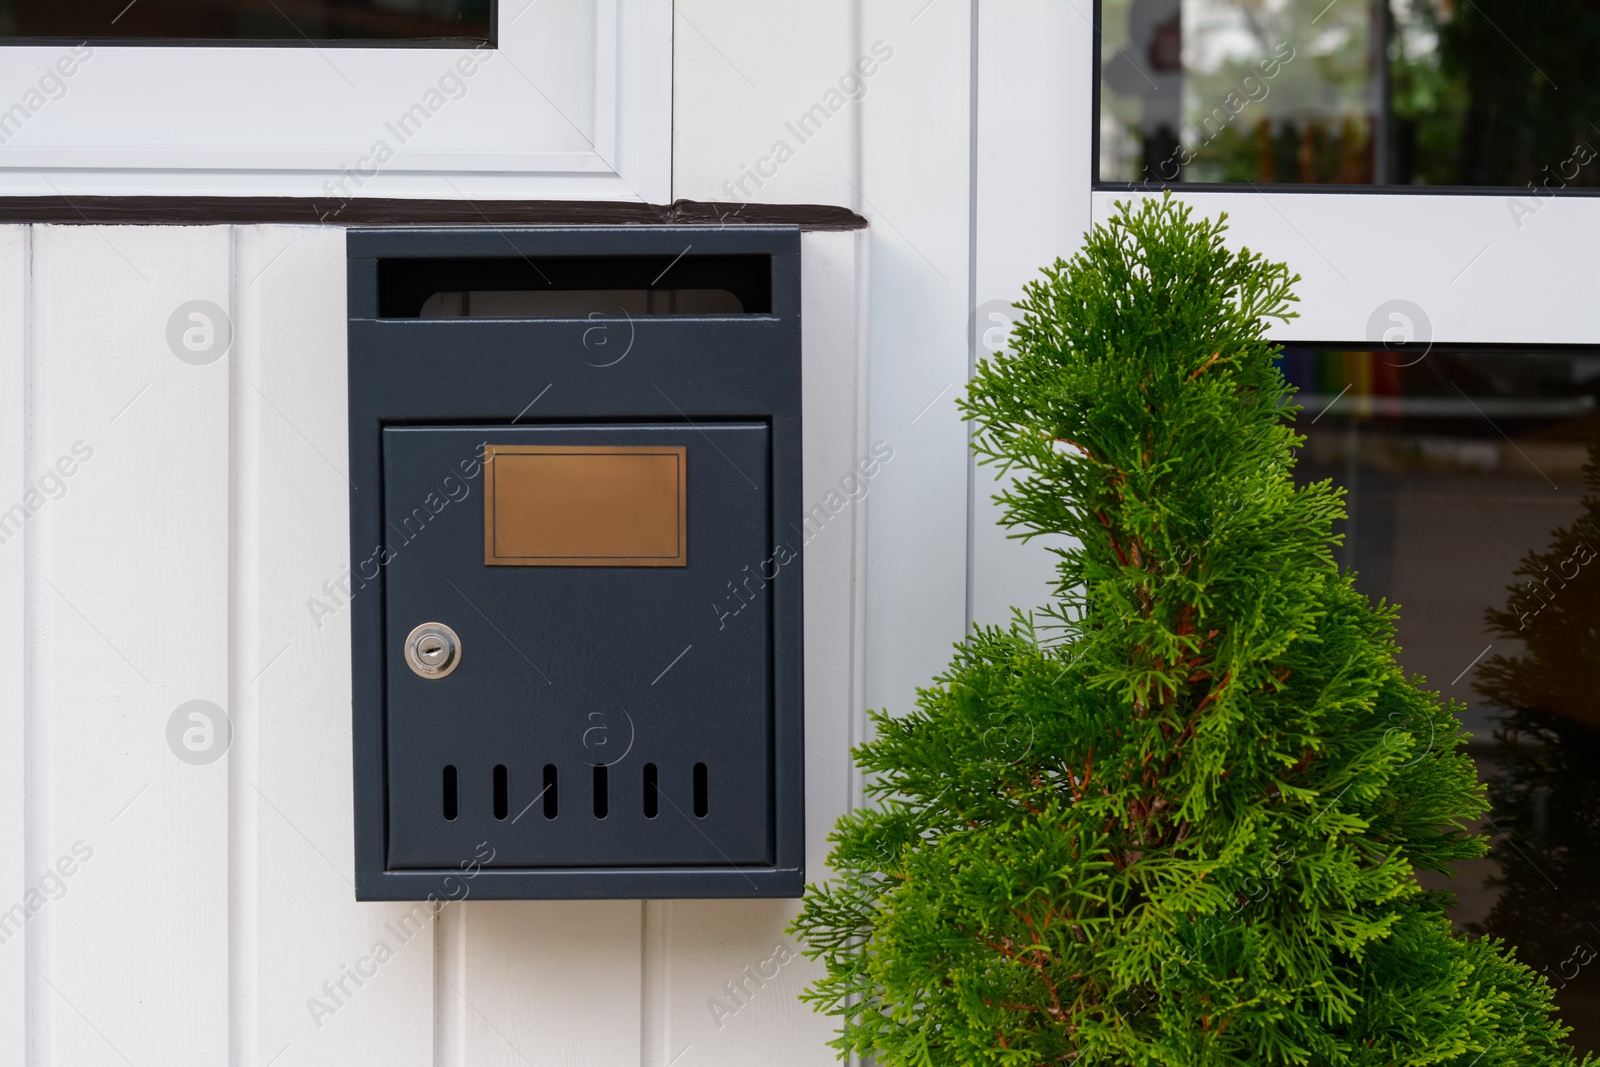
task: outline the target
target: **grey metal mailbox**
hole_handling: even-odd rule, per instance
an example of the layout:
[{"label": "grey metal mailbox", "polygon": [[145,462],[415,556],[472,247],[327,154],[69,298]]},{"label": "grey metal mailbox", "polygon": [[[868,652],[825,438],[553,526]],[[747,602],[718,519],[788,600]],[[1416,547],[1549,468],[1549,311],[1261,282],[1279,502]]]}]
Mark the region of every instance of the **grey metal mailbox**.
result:
[{"label": "grey metal mailbox", "polygon": [[801,522],[799,231],[786,227],[611,227],[456,230],[352,230],[348,237],[353,723],[357,893],[358,899],[798,896],[803,880],[801,560],[780,544]]}]

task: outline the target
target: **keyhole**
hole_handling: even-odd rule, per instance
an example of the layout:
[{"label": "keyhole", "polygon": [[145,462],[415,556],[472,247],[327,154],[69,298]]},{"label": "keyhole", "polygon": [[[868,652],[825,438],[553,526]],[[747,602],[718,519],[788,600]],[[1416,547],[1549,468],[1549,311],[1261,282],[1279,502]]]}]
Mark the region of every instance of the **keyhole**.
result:
[{"label": "keyhole", "polygon": [[408,664],[415,673],[425,678],[434,679],[445,677],[455,669],[460,659],[460,642],[454,631],[443,623],[426,623],[415,628],[408,637],[405,646],[405,657]]}]

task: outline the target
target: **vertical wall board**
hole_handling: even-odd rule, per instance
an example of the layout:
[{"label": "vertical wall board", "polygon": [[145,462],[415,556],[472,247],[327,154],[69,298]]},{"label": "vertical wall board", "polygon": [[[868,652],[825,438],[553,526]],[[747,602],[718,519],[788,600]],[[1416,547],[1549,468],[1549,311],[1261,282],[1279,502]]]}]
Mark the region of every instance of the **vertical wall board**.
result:
[{"label": "vertical wall board", "polygon": [[782,1067],[830,1063],[836,1055],[825,1044],[833,1035],[834,1019],[818,1013],[798,999],[803,987],[821,971],[817,965],[799,955],[800,943],[784,931],[796,908],[796,901],[673,901],[668,906],[667,1030],[661,1037],[662,1063],[711,1067],[742,1067],[753,1063]]},{"label": "vertical wall board", "polygon": [[[1074,256],[1090,223],[1091,130],[1092,0],[1010,0],[980,6],[976,208],[975,352],[980,359],[991,354],[1018,314],[1010,306],[1043,266]],[[974,467],[972,621],[982,625],[1005,624],[1013,606],[1029,609],[1048,601],[1056,558],[1045,547],[1066,541],[1041,538],[1024,543],[1009,538],[999,523],[1003,513],[992,497],[1004,488],[989,465]],[[1075,193],[1040,195],[1040,175]]]},{"label": "vertical wall board", "polygon": [[[914,8],[881,27],[878,37],[861,35],[854,2],[787,2],[751,7],[692,2],[675,5],[674,164],[676,196],[727,202],[818,202],[860,206],[861,109],[882,92],[909,39]],[[873,477],[861,478],[858,463],[871,460],[866,395],[866,264],[869,234],[809,234],[803,237],[803,313],[805,438],[804,507],[830,516],[791,543],[802,551],[805,567],[807,876],[812,883],[826,878],[827,833],[860,790],[847,753],[862,734],[861,652],[866,622],[865,541],[867,514],[899,458],[877,464]],[[775,947],[799,948],[784,930],[797,907],[794,901],[664,902],[645,904],[642,1063],[646,1067],[692,1064],[827,1063],[832,1022],[798,1003],[796,994],[814,972],[810,961],[785,954],[778,976],[740,1007],[723,986],[773,959]],[[857,65],[880,36],[892,57],[874,61],[865,76]],[[714,997],[736,1016],[710,1010]],[[950,632],[959,633],[959,605]]]},{"label": "vertical wall board", "polygon": [[810,233],[803,236],[803,400],[805,423],[804,495],[807,518],[805,529],[786,542],[802,554],[805,565],[807,864],[808,882],[825,879],[828,837],[838,816],[850,808],[857,776],[848,752],[863,715],[852,688],[852,672],[859,668],[855,651],[866,608],[854,591],[861,544],[855,533],[880,479],[892,468],[894,459],[873,455],[873,441],[866,437],[866,368],[859,330],[863,295],[857,270],[859,251],[869,239],[866,233]]},{"label": "vertical wall board", "polygon": [[26,864],[24,703],[26,658],[25,570],[26,508],[20,521],[10,509],[23,503],[25,488],[31,484],[26,454],[25,415],[27,321],[26,317],[28,230],[26,226],[0,226],[0,673],[10,681],[0,688],[0,1064],[23,1064],[25,1055],[27,994],[26,973],[28,923],[12,909],[23,902],[29,879]]},{"label": "vertical wall board", "polygon": [[640,1056],[641,910],[638,901],[472,901],[448,907],[460,910],[465,941],[465,973],[439,985],[437,996],[455,998],[460,1013],[465,1065],[521,1065],[525,1067],[565,1067],[572,1064],[633,1064]]},{"label": "vertical wall board", "polygon": [[432,1061],[433,909],[427,903],[358,903],[354,900],[350,730],[349,597],[376,595],[348,581],[345,233],[340,229],[261,225],[237,230],[234,460],[236,539],[234,571],[234,917],[233,1008],[237,1064],[423,1065]]},{"label": "vertical wall board", "polygon": [[228,760],[222,756],[226,724],[204,705],[173,717],[189,701],[229,703],[229,378],[233,360],[222,353],[231,269],[228,228],[38,226],[33,238],[30,460],[59,470],[63,487],[31,518],[29,650],[30,869],[57,865],[73,873],[33,919],[38,944],[30,946],[31,1056],[36,1063],[216,1063],[228,1057]]},{"label": "vertical wall board", "polygon": [[970,158],[972,3],[906,1],[865,6],[863,40],[894,40],[894,60],[883,68],[863,103],[862,212],[871,221],[871,437],[893,446],[896,455],[874,486],[869,518],[870,586],[859,593],[868,601],[866,703],[901,713],[912,706],[915,690],[948,664],[951,645],[963,637],[967,613],[967,430],[954,403],[968,373]]},{"label": "vertical wall board", "polygon": [[[805,583],[807,876],[812,883],[826,879],[827,836],[839,815],[850,807],[855,775],[848,753],[860,713],[852,680],[856,634],[862,614],[854,588],[856,514],[895,461],[877,459],[861,433],[864,375],[858,338],[858,246],[867,236],[856,233],[814,233],[803,236],[803,344],[805,529],[776,534],[803,559]],[[646,1032],[646,1064],[693,1063],[698,1065],[797,1064],[826,1061],[833,1022],[797,1001],[798,992],[819,971],[784,929],[798,908],[794,900],[763,901],[665,901],[660,946],[647,943],[646,952],[662,951],[664,991],[646,990],[647,1005],[659,997],[664,1007],[661,1032]]]},{"label": "vertical wall board", "polygon": [[847,0],[785,0],[755,4],[731,4],[708,0],[686,0],[675,4],[674,165],[676,196],[736,204],[752,202],[854,204],[858,100],[874,91],[883,66],[873,57],[866,77],[855,66],[871,49],[857,47],[852,6]]}]

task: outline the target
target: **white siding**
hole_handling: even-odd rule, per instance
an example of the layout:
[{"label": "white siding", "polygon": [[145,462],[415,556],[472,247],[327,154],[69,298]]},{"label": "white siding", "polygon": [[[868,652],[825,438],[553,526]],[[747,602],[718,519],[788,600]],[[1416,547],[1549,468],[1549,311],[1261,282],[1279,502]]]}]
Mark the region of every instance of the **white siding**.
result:
[{"label": "white siding", "polygon": [[[7,538],[0,546],[0,673],[12,682],[0,687],[0,910],[0,996],[0,1064],[21,1064],[25,1061],[27,962],[31,930],[25,922],[19,930],[6,912],[23,900],[28,880],[26,815],[27,805],[25,702],[27,687],[26,553],[29,534],[25,523],[18,531],[4,512],[0,512],[0,528]],[[28,230],[19,226],[0,226],[0,510],[22,503],[27,482],[26,323]]]},{"label": "white siding", "polygon": [[[236,229],[233,280],[238,341],[228,359],[232,366],[234,554],[230,692],[235,729],[228,851],[231,857],[231,1002],[234,1063],[283,1067],[336,1063],[430,1064],[434,1024],[434,919],[403,924],[411,904],[354,901],[350,727],[349,611],[314,620],[306,602],[329,597],[322,583],[338,579],[348,560],[344,232],[335,229],[269,226]],[[380,940],[395,953],[362,987],[345,978],[350,996],[322,989],[372,953]],[[309,1006],[312,997],[335,1010],[332,1015]],[[408,936],[403,943],[385,924]]]},{"label": "white siding", "polygon": [[226,706],[229,674],[229,361],[196,367],[176,359],[165,343],[169,313],[190,299],[229,305],[229,230],[44,226],[34,229],[28,315],[30,402],[28,472],[43,472],[81,440],[93,453],[70,478],[65,496],[44,504],[29,526],[28,873],[34,879],[81,839],[92,853],[61,895],[34,915],[29,947],[30,1045],[38,1062],[195,1062],[227,1056],[229,763],[193,766],[175,759],[165,742],[168,718],[181,703],[200,698]]},{"label": "white siding", "polygon": [[[36,512],[0,550],[6,664],[28,683],[5,687],[0,755],[0,908],[40,892],[23,933],[0,946],[0,1063],[462,1064],[667,1063],[692,1042],[698,1063],[749,1064],[757,1048],[786,1048],[803,1063],[824,1060],[828,1024],[793,1000],[811,965],[797,961],[732,1019],[716,1019],[707,1002],[781,944],[796,902],[466,902],[434,914],[405,903],[355,903],[351,877],[349,613],[315,619],[307,606],[347,560],[344,233],[333,228],[37,226],[0,229],[3,299],[0,484],[7,507],[80,440],[93,454],[39,498]],[[820,874],[827,830],[852,797],[847,745],[859,732],[858,508],[818,535],[806,549],[808,866]],[[851,232],[804,237],[805,499],[819,501],[866,451],[857,271],[865,238]],[[221,705],[234,725],[228,756],[203,766],[182,762],[167,748],[168,717],[192,698]],[[179,305],[201,298],[227,310],[232,350],[205,366],[182,361],[168,348],[168,319]],[[58,883],[40,878],[81,840],[92,855]],[[348,973],[382,942],[393,956],[358,984]]]}]

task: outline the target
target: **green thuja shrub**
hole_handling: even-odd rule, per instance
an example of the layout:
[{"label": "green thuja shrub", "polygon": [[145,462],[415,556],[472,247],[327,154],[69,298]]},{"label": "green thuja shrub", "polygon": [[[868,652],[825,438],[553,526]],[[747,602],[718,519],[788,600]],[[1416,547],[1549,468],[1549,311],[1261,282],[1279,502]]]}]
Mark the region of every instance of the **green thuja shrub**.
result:
[{"label": "green thuja shrub", "polygon": [[841,818],[833,836],[833,882],[811,888],[793,928],[826,971],[805,996],[843,1021],[835,1046],[884,1066],[984,1064],[1541,1067],[1574,1062],[1545,985],[1498,942],[1452,935],[1447,897],[1423,891],[1413,874],[1486,851],[1464,826],[1486,809],[1455,713],[1396,666],[1392,608],[1367,602],[1331,558],[1331,523],[1342,514],[1342,493],[1327,483],[1295,488],[1293,407],[1264,330],[1287,315],[1294,280],[1285,267],[1223,245],[1223,228],[1166,199],[1122,207],[1071,263],[1058,262],[1027,289],[1009,352],[980,367],[963,406],[979,428],[979,455],[1018,477],[999,499],[1021,533],[1069,535],[1045,626],[1028,618],[973,634],[909,715],[874,714],[875,738],[855,752],[877,803]]}]

